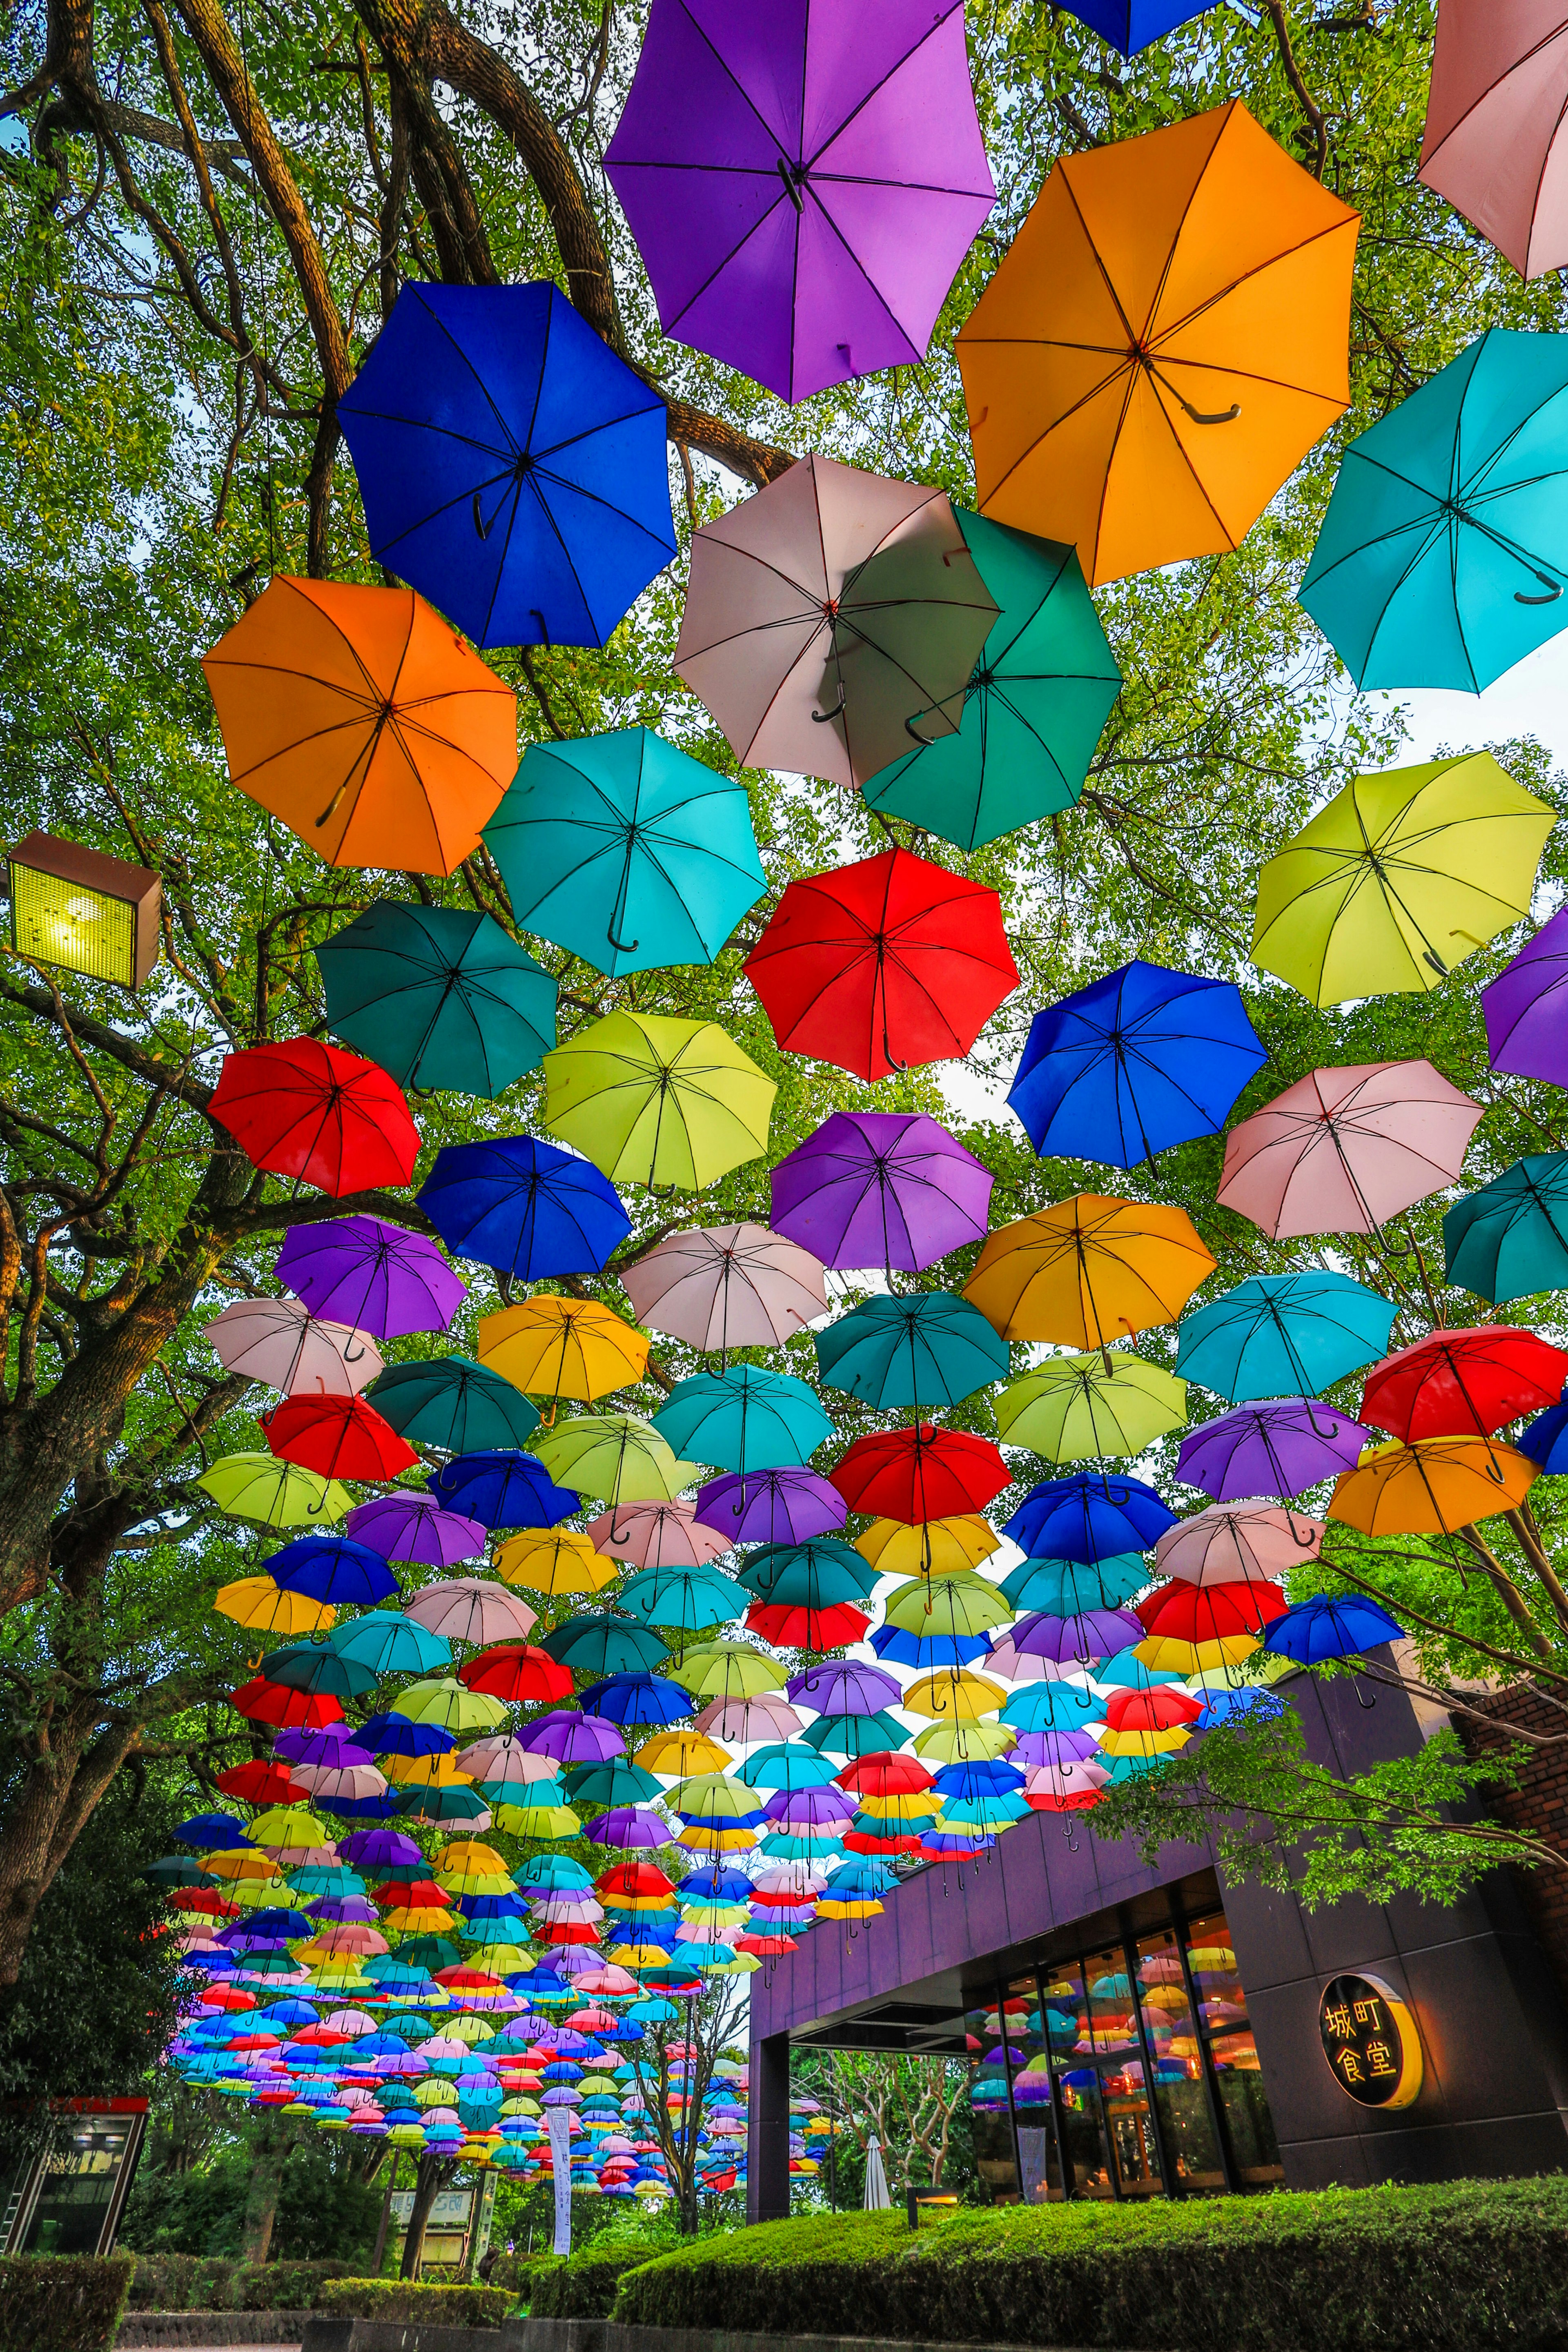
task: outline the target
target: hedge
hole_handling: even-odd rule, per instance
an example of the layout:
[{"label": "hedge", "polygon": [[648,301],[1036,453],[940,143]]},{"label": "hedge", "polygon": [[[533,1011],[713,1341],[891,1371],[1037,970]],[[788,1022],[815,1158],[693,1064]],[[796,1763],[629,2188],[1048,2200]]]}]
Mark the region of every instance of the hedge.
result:
[{"label": "hedge", "polygon": [[121,2316],[131,2280],[132,2262],[130,2256],[0,2256],[0,2352],[97,2352],[110,2341]]},{"label": "hedge", "polygon": [[1556,2352],[1568,2339],[1568,2178],[1121,2205],[1087,2203],[958,2212],[935,2227],[911,2235],[901,2212],[823,2217],[765,2225],[691,2244],[624,2275],[612,2314],[618,2323],[700,2329],[1124,2347],[1157,2352]]},{"label": "hedge", "polygon": [[487,2283],[492,2287],[510,2291],[515,2304],[529,2304],[544,2273],[563,2266],[563,2259],[543,2250],[529,2252],[499,2251],[489,2269]]},{"label": "hedge", "polygon": [[589,2252],[570,2261],[556,2261],[548,2271],[537,2271],[533,2278],[530,2313],[533,2318],[606,2318],[616,2305],[619,2282],[632,2271],[646,2265],[653,2257],[649,2250],[601,2256]]},{"label": "hedge", "polygon": [[258,2265],[244,2263],[234,2258],[171,2253],[135,2253],[130,2257],[135,2264],[128,2308],[138,2311],[181,2312],[190,2310],[296,2310],[310,2308],[323,2282],[351,2274],[354,2265],[346,2261],[281,2262]]},{"label": "hedge", "polygon": [[477,2285],[419,2284],[413,2282],[341,2277],[321,2285],[313,2308],[325,2316],[361,2318],[400,2325],[463,2327],[500,2327],[512,2309],[514,2297],[504,2289]]}]

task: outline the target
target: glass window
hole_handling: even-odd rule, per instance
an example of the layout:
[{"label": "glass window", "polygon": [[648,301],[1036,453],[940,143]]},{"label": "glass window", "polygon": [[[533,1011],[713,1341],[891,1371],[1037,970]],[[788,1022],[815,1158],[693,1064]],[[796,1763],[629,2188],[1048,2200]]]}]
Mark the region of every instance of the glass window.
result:
[{"label": "glass window", "polygon": [[46,2172],[24,2250],[29,2253],[91,2255],[97,2251],[113,2196],[117,2178],[125,2157],[135,2118],[122,2116],[81,2120],[72,2133],[70,2153],[57,2159]]},{"label": "glass window", "polygon": [[1126,2053],[1137,2057],[1140,2051],[1132,1984],[1127,1973],[1126,1954],[1121,1947],[1115,1947],[1089,1957],[1085,1963],[1088,1995],[1088,2014],[1094,2054],[1100,2057]]},{"label": "glass window", "polygon": [[1223,2190],[1226,2184],[1205,2082],[1198,2034],[1175,1933],[1169,1929],[1139,1940],[1136,1949],[1139,2007],[1152,2061],[1154,2093],[1166,2154],[1176,2190]]},{"label": "glass window", "polygon": [[1072,2194],[1107,2200],[1114,2195],[1098,2070],[1091,2063],[1092,2042],[1083,1971],[1075,1965],[1047,1972],[1041,1979],[1041,2016],[1055,2071]]},{"label": "glass window", "polygon": [[992,2200],[1010,2204],[1019,2199],[1019,2180],[1007,2084],[1009,2051],[1004,2037],[1000,2007],[994,1999],[987,2005],[969,2010],[965,2016],[966,2048],[969,2065],[971,2121],[977,2170]]},{"label": "glass window", "polygon": [[1059,2200],[1063,2192],[1056,2149],[1051,2105],[1050,2066],[1037,1980],[1032,1973],[1008,1985],[1003,2021],[1010,2057],[1014,2060],[1013,2083],[1021,2200],[1027,2203]]},{"label": "glass window", "polygon": [[1274,2186],[1283,2180],[1283,2168],[1258,2066],[1258,2060],[1236,1955],[1223,1911],[1189,1922],[1184,1931],[1188,1961],[1198,2002],[1200,2027],[1212,2061],[1237,2177],[1247,2187]]}]

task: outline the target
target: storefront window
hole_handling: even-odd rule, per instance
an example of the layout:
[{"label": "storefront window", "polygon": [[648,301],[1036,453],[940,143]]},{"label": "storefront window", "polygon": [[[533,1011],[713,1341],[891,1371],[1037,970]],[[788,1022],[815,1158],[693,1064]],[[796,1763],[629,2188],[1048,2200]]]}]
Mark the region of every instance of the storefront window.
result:
[{"label": "storefront window", "polygon": [[978,2174],[993,2200],[1005,2203],[1017,2202],[1019,2192],[1018,2168],[1007,2084],[1009,2051],[1004,2039],[1001,2013],[994,2000],[990,2005],[970,2010],[965,2016],[965,2036],[970,2072],[970,2100],[972,2128]]},{"label": "storefront window", "polygon": [[1256,2044],[1249,2022],[1247,2000],[1225,1916],[1218,1911],[1189,1923],[1184,1931],[1188,1963],[1198,2002],[1200,2026],[1213,2067],[1237,2180],[1248,2187],[1269,2187],[1283,2181],[1283,2168],[1259,2071]]},{"label": "storefront window", "polygon": [[1012,2066],[1021,2200],[1027,2203],[1055,2201],[1063,2196],[1056,2149],[1051,2105],[1050,2064],[1036,1978],[1031,1973],[1010,1983],[1003,2020]]},{"label": "storefront window", "polygon": [[1101,2092],[1120,2194],[1125,2199],[1162,2194],[1163,2189],[1145,2071],[1142,2060],[1131,2060],[1104,2070],[1101,2079]]},{"label": "storefront window", "polygon": [[1107,2200],[1114,2195],[1097,2067],[1086,2062],[1093,2054],[1089,2010],[1082,1969],[1072,1966],[1046,1973],[1042,1980],[1042,2017],[1055,2070],[1072,2194]]},{"label": "storefront window", "polygon": [[1154,2094],[1167,2160],[1178,2190],[1223,2190],[1226,2183],[1204,2073],[1198,2033],[1175,1934],[1167,1930],[1141,1939],[1136,1948],[1138,2000],[1143,2030],[1152,2063]]},{"label": "storefront window", "polygon": [[46,2170],[23,2251],[32,2254],[93,2254],[98,2249],[121,2168],[139,2117],[108,2115],[81,2120],[72,2133],[70,2148]]}]

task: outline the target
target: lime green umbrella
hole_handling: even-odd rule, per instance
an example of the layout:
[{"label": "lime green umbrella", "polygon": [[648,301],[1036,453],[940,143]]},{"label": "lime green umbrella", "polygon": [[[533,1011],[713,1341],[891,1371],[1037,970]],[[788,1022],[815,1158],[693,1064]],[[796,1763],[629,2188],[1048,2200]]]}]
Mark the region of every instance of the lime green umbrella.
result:
[{"label": "lime green umbrella", "polygon": [[939,1636],[973,1637],[1011,1622],[1015,1612],[994,1586],[972,1572],[931,1581],[918,1577],[898,1587],[888,1598],[883,1615],[887,1624],[927,1640]]},{"label": "lime green umbrella", "polygon": [[644,1500],[671,1500],[700,1474],[697,1465],[679,1460],[664,1439],[647,1423],[633,1415],[580,1414],[536,1433],[531,1444],[555,1483],[615,1504]]},{"label": "lime green umbrella", "polygon": [[578,1150],[612,1180],[697,1191],[765,1151],[776,1086],[716,1024],[618,1011],[596,1020],[544,1058],[547,1088],[544,1124],[550,1132]]},{"label": "lime green umbrella", "polygon": [[471,1691],[450,1677],[420,1681],[405,1686],[392,1703],[397,1715],[414,1722],[434,1725],[458,1736],[496,1726],[508,1718],[508,1709],[502,1702],[483,1693]]},{"label": "lime green umbrella", "polygon": [[406,1087],[492,1098],[539,1063],[556,1039],[556,982],[489,917],[480,912],[379,899],[317,949],[331,1029]]},{"label": "lime green umbrella", "polygon": [[195,1482],[226,1514],[270,1527],[332,1524],[353,1507],[353,1496],[341,1483],[284,1461],[266,1452],[243,1452],[219,1459]]},{"label": "lime green umbrella", "polygon": [[1089,1458],[1136,1456],[1158,1436],[1186,1422],[1186,1383],[1134,1355],[1120,1350],[1055,1358],[1008,1383],[994,1402],[998,1428],[1004,1441],[1058,1463]]},{"label": "lime green umbrella", "polygon": [[685,1652],[679,1662],[668,1668],[668,1675],[700,1700],[750,1698],[763,1692],[782,1688],[787,1678],[784,1668],[770,1655],[741,1642],[717,1641]]}]

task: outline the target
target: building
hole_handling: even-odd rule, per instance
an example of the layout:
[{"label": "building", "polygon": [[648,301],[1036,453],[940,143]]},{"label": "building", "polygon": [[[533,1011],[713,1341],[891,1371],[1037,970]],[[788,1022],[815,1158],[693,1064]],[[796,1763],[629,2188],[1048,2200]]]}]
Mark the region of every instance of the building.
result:
[{"label": "building", "polygon": [[69,2138],[7,2168],[0,2164],[0,2254],[21,2253],[104,2255],[111,2252],[145,2138],[149,2103],[144,2097],[100,2100],[78,2099],[58,2103],[69,2120]]}]

